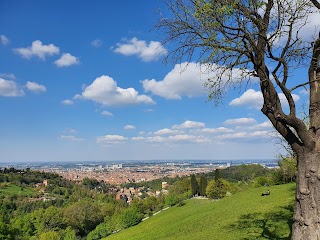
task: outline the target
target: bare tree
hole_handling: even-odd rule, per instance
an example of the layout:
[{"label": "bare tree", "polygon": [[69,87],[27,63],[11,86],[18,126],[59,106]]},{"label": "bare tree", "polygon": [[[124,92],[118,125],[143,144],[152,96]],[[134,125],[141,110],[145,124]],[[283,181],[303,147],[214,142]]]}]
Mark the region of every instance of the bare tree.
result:
[{"label": "bare tree", "polygon": [[[264,101],[261,111],[271,122],[276,130],[288,143],[298,158],[298,173],[292,239],[307,240],[320,239],[320,83],[320,70],[319,66],[320,46],[320,37],[315,41],[307,43],[301,33],[311,14],[319,13],[320,5],[317,0],[301,0],[297,1],[287,0],[164,0],[169,10],[169,16],[162,16],[156,27],[161,31],[164,44],[170,43],[173,49],[169,55],[168,60],[179,61],[190,61],[195,59],[211,68],[216,74],[214,78],[208,79],[206,84],[210,91],[210,98],[219,100],[225,92],[227,86],[231,84],[248,83],[254,78],[259,79]],[[293,98],[292,91],[302,87],[310,87],[309,122],[308,127],[297,115],[296,105]],[[300,76],[300,83],[292,82],[291,74],[293,70],[302,66],[309,67],[308,75]],[[285,114],[277,92],[281,90],[289,104],[289,112]]]}]

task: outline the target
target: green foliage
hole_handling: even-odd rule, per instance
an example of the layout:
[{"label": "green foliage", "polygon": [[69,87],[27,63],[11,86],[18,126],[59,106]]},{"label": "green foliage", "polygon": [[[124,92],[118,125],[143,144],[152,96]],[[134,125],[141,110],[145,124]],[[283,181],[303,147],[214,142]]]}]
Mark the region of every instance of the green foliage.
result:
[{"label": "green foliage", "polygon": [[142,218],[143,218],[143,214],[140,213],[137,209],[133,208],[127,208],[121,213],[120,218],[120,223],[123,228],[127,228],[135,225],[141,222]]},{"label": "green foliage", "polygon": [[64,235],[64,236],[63,240],[74,240],[78,239],[76,237],[76,232],[69,227],[65,230]]},{"label": "green foliage", "polygon": [[194,174],[192,174],[191,177],[190,182],[191,180],[191,186],[192,194],[193,196],[197,195],[199,191],[199,187],[198,183]]},{"label": "green foliage", "polygon": [[218,181],[221,177],[220,178],[220,173],[219,169],[216,169],[215,172],[214,177],[215,175],[215,179],[213,180]]},{"label": "green foliage", "polygon": [[70,226],[76,230],[79,235],[84,236],[94,229],[97,225],[103,221],[103,217],[101,213],[100,208],[95,204],[91,202],[87,201],[82,201],[75,203],[64,210],[64,216],[69,227]]},{"label": "green foliage", "polygon": [[61,239],[59,233],[58,233],[54,231],[48,231],[50,232],[46,232],[39,235],[39,240],[59,240]]},{"label": "green foliage", "polygon": [[199,195],[202,196],[206,196],[206,188],[208,184],[206,177],[202,175],[200,178],[199,189]]},{"label": "green foliage", "polygon": [[10,228],[10,226],[4,221],[2,220],[4,219],[0,218],[0,239],[4,240],[9,239],[7,240],[12,239]]},{"label": "green foliage", "polygon": [[35,230],[35,231],[38,235],[43,232],[48,231],[57,231],[61,229],[64,229],[66,224],[63,217],[61,210],[53,206],[48,207],[50,208],[45,209],[41,209],[34,211],[31,215],[31,221]]},{"label": "green foliage", "polygon": [[269,184],[271,183],[270,179],[264,176],[260,176],[254,179],[254,187],[258,187],[271,185]]},{"label": "green foliage", "polygon": [[170,194],[166,196],[165,203],[167,206],[173,206],[178,202],[177,197],[171,194]]},{"label": "green foliage", "polygon": [[275,184],[281,184],[286,183],[295,182],[297,174],[297,161],[295,156],[290,156],[282,157],[281,155],[279,162],[279,168],[276,170],[272,176],[272,179]]},{"label": "green foliage", "polygon": [[94,189],[95,188],[99,185],[99,181],[95,179],[91,179],[86,177],[86,178],[83,179],[82,184],[84,186],[90,189]]},{"label": "green foliage", "polygon": [[207,187],[206,190],[206,195],[210,198],[215,199],[219,199],[225,197],[228,191],[229,189],[230,191],[230,183],[225,180],[221,179],[217,179],[219,180],[213,180],[209,182]]},{"label": "green foliage", "polygon": [[101,223],[92,231],[88,234],[87,239],[88,240],[100,240],[100,239],[109,235],[112,233],[112,229],[110,227],[110,223],[108,222],[105,222]]},{"label": "green foliage", "polygon": [[[266,168],[260,165],[256,164],[251,164],[247,165],[245,164],[241,164],[243,165],[232,166],[225,169],[220,169],[219,172],[220,177],[230,182],[236,182],[240,181],[249,182],[253,180],[255,178],[259,176],[264,176],[268,177],[270,175],[274,172],[274,170]],[[213,179],[211,173],[207,174],[207,177]]]},{"label": "green foliage", "polygon": [[169,188],[169,192],[175,195],[178,195],[183,194],[190,191],[191,196],[192,196],[191,187],[191,180],[188,178],[182,178],[181,180],[177,181],[171,186]]}]

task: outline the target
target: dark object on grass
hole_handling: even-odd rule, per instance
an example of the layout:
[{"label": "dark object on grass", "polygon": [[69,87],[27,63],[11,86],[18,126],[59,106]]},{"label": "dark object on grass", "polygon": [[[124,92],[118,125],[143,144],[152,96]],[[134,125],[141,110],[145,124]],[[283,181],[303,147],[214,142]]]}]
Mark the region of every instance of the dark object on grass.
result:
[{"label": "dark object on grass", "polygon": [[269,190],[265,193],[262,193],[261,196],[266,196],[270,195],[270,191]]}]

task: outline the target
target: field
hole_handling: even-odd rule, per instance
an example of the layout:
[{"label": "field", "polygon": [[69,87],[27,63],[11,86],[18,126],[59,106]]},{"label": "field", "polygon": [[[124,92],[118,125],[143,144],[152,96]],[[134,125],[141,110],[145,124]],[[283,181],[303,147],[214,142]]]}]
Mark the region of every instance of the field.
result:
[{"label": "field", "polygon": [[29,188],[23,188],[13,184],[1,184],[0,187],[0,195],[10,195],[25,196],[29,196],[33,195],[34,191],[33,191]]},{"label": "field", "polygon": [[[179,207],[173,207],[164,211],[137,225],[103,239],[106,240],[119,240],[123,239],[138,240],[156,240],[160,239],[191,240],[203,239],[218,240],[279,239],[290,239],[290,234],[291,220],[293,212],[293,205],[295,185],[292,184],[281,185],[268,187],[256,188],[245,191],[217,201],[198,199],[193,199],[186,201],[186,205]],[[262,198],[261,194],[269,189],[271,194]]]}]

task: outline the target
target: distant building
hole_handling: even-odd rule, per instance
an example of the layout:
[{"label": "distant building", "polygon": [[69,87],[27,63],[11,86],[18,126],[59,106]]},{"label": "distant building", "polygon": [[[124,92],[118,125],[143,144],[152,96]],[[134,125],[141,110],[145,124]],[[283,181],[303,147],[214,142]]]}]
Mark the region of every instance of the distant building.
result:
[{"label": "distant building", "polygon": [[168,187],[168,183],[166,182],[162,182],[162,189],[166,189],[164,188]]},{"label": "distant building", "polygon": [[114,169],[121,169],[123,167],[122,164],[113,164],[112,167]]},{"label": "distant building", "polygon": [[43,184],[44,186],[48,186],[48,180],[46,178],[44,181],[43,179]]}]

